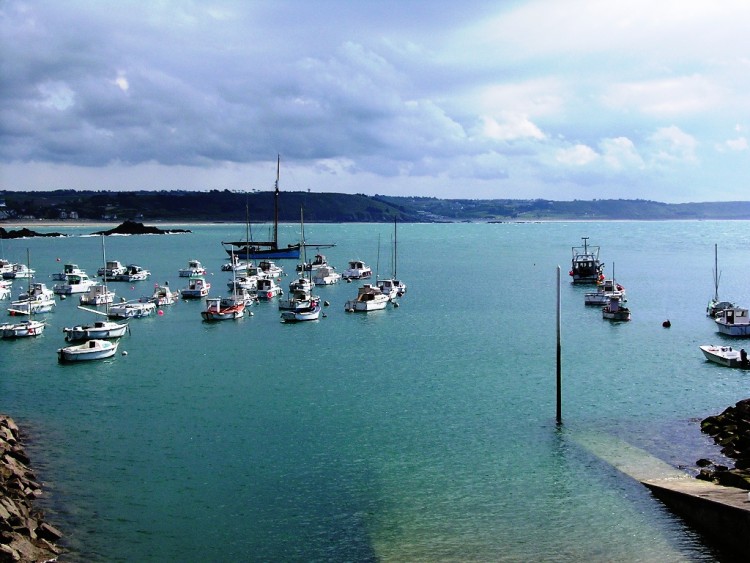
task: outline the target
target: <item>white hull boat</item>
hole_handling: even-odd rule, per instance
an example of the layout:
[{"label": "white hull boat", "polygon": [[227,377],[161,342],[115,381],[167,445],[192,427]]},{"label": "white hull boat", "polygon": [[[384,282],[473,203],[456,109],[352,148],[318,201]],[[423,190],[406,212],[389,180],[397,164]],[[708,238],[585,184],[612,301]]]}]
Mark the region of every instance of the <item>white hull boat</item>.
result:
[{"label": "white hull boat", "polygon": [[154,303],[157,307],[174,304],[179,298],[179,293],[171,291],[167,283],[164,286],[156,285],[153,293],[151,297],[142,297],[139,302],[146,303]]},{"label": "white hull boat", "polygon": [[724,310],[718,313],[715,321],[719,332],[726,335],[736,337],[750,337],[750,318],[748,315],[748,309],[740,307],[733,307]]},{"label": "white hull boat", "polygon": [[62,362],[72,362],[98,360],[108,358],[114,356],[117,351],[118,345],[118,341],[111,341],[107,340],[93,339],[77,345],[73,345],[58,349],[58,359]]},{"label": "white hull boat", "polygon": [[8,339],[35,336],[39,336],[44,332],[45,324],[40,321],[29,320],[20,323],[0,325],[0,337]]},{"label": "white hull boat", "polygon": [[109,339],[122,337],[128,329],[128,323],[118,323],[111,321],[96,321],[92,324],[88,325],[79,325],[69,328],[64,328],[63,331],[66,335],[66,340],[71,341],[84,341],[94,339]]},{"label": "white hull boat", "polygon": [[211,284],[201,277],[197,277],[195,278],[191,278],[187,287],[181,290],[181,296],[185,299],[200,299],[207,296],[210,290]]},{"label": "white hull boat", "polygon": [[383,294],[378,287],[367,284],[359,288],[357,298],[346,302],[345,306],[345,310],[349,312],[366,312],[385,309],[390,300],[388,296]]},{"label": "white hull boat", "polygon": [[349,263],[349,267],[342,273],[342,277],[348,280],[370,278],[372,275],[372,271],[370,267],[362,261],[358,260],[351,260]]},{"label": "white hull boat", "polygon": [[700,348],[706,359],[720,365],[733,368],[750,369],[750,364],[748,361],[747,354],[744,349],[736,350],[729,346],[703,345]]},{"label": "white hull boat", "polygon": [[202,265],[200,261],[196,260],[188,260],[188,267],[178,270],[179,277],[184,277],[205,276],[207,272],[205,268]]},{"label": "white hull boat", "polygon": [[289,323],[318,320],[321,312],[321,308],[319,300],[311,302],[314,303],[308,307],[291,310],[286,310],[281,313],[281,320],[284,322]]},{"label": "white hull boat", "polygon": [[332,266],[324,266],[326,267],[321,267],[316,270],[313,276],[312,281],[314,285],[319,286],[332,285],[337,283],[341,280],[342,276],[340,273],[336,272]]},{"label": "white hull boat", "polygon": [[81,269],[75,264],[65,264],[62,272],[59,272],[52,274],[52,279],[56,281],[66,281],[69,275],[78,275],[85,274],[85,271]]},{"label": "white hull boat", "polygon": [[110,307],[107,314],[111,318],[121,318],[123,319],[138,318],[149,316],[156,310],[156,305],[153,303],[129,302],[123,302]]},{"label": "white hull boat", "polygon": [[230,320],[242,318],[245,313],[245,303],[244,299],[233,296],[232,297],[216,298],[210,298],[206,300],[207,308],[201,312],[202,318],[206,321],[213,321]]},{"label": "white hull boat", "polygon": [[610,297],[609,303],[602,308],[602,313],[603,319],[614,321],[631,321],[631,314],[629,309],[623,305],[622,297],[614,295]]},{"label": "white hull boat", "polygon": [[53,285],[53,293],[60,295],[67,295],[83,293],[87,293],[90,289],[98,284],[98,282],[89,278],[85,273],[81,274],[69,274],[65,282]]},{"label": "white hull boat", "polygon": [[94,306],[105,305],[113,303],[115,299],[115,292],[108,289],[106,285],[95,285],[90,288],[88,292],[80,296],[79,300],[81,305],[90,305]]},{"label": "white hull boat", "polygon": [[273,279],[269,278],[262,278],[257,280],[257,285],[256,294],[259,300],[269,300],[283,293],[281,287],[277,285]]}]

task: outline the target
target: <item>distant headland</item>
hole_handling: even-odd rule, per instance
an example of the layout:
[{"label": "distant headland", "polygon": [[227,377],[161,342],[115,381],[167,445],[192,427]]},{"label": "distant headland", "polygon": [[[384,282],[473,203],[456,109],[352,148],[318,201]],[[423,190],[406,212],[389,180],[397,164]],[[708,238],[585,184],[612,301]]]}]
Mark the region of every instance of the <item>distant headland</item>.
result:
[{"label": "distant headland", "polygon": [[[306,222],[331,223],[366,222],[477,222],[589,220],[750,220],[750,201],[681,203],[671,204],[639,199],[557,201],[540,199],[441,199],[430,197],[406,197],[375,195],[282,191],[279,195],[279,220],[283,222],[299,222],[301,208]],[[171,223],[217,223],[272,222],[274,215],[274,192],[245,192],[225,190],[197,191],[131,191],[127,192],[60,190],[40,192],[0,190],[0,223],[24,224],[42,220],[58,223],[93,222],[115,223],[125,220]]]}]

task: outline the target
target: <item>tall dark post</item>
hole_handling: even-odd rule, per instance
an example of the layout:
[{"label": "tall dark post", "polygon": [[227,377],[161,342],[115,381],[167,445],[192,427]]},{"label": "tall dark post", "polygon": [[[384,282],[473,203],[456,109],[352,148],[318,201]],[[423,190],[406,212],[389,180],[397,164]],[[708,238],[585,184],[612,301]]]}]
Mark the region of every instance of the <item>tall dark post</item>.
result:
[{"label": "tall dark post", "polygon": [[273,244],[273,248],[275,251],[278,247],[278,240],[279,200],[279,184],[280,162],[280,155],[277,155],[277,172],[275,185],[274,214],[274,221]]},{"label": "tall dark post", "polygon": [[559,265],[557,268],[557,314],[556,321],[557,325],[556,330],[557,334],[556,357],[556,382],[557,392],[556,403],[557,407],[556,414],[556,420],[558,425],[562,424],[562,410],[561,371],[561,270]]}]

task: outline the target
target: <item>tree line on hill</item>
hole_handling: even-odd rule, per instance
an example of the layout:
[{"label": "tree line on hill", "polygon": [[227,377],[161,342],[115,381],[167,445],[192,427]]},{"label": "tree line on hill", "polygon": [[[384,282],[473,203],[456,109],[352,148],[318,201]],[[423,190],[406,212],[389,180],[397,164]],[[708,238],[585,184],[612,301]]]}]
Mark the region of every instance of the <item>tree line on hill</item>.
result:
[{"label": "tree line on hill", "polygon": [[[299,221],[301,208],[306,222],[423,222],[569,220],[653,220],[698,219],[750,219],[750,202],[714,202],[670,204],[646,200],[579,200],[569,201],[502,199],[441,199],[430,197],[369,196],[361,194],[319,193],[294,191],[279,193],[279,220],[283,222]],[[69,219],[118,221],[132,219],[152,221],[270,222],[274,215],[274,192],[241,192],[226,190],[196,191],[94,191],[56,190],[43,192],[21,191],[0,191],[0,220],[38,219],[51,220]]]}]

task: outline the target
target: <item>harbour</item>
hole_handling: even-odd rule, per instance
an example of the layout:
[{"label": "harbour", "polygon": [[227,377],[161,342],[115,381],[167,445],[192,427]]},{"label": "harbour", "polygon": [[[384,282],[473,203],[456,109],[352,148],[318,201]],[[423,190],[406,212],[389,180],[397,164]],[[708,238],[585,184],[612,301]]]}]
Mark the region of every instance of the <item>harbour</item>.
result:
[{"label": "harbour", "polygon": [[[0,409],[31,430],[30,453],[50,491],[41,501],[74,555],[83,560],[231,560],[424,561],[605,560],[713,561],[717,551],[644,488],[580,446],[578,436],[592,431],[621,439],[689,475],[697,458],[715,454],[715,447],[701,434],[698,420],[747,396],[747,373],[706,362],[698,345],[742,342],[719,335],[704,310],[712,291],[713,244],[722,248],[722,297],[750,304],[749,222],[622,222],[399,224],[399,274],[410,286],[399,307],[353,315],[343,308],[362,281],[315,288],[326,302],[325,317],[312,323],[281,324],[275,301],[251,306],[254,315],[224,323],[203,323],[200,300],[178,302],[147,318],[133,320],[119,347],[129,353],[91,364],[58,365],[55,352],[65,340],[62,328],[91,319],[72,299],[59,302],[42,337],[0,343]],[[218,295],[226,293],[226,256],[219,241],[236,238],[243,225],[196,225],[188,235],[107,238],[107,257],[149,268],[149,280],[116,285],[118,298],[151,294],[155,283],[183,287],[177,272],[190,259],[200,259]],[[597,309],[584,305],[586,289],[562,280],[563,425],[555,424],[555,277],[558,264],[567,272],[571,248],[585,236],[600,247],[605,265],[617,261],[617,280],[625,286],[633,318],[627,323],[606,323]],[[325,255],[341,272],[350,260],[364,260],[383,277],[389,275],[387,241],[393,226],[386,224],[306,224],[316,239],[336,242]],[[5,241],[5,257],[24,258],[28,247],[33,267],[49,280],[62,263],[75,262],[91,274],[102,264],[99,237]],[[297,224],[281,224],[280,240],[299,240]],[[294,261],[283,261],[285,287],[294,276]],[[71,227],[70,234],[87,234],[86,229]]]}]

